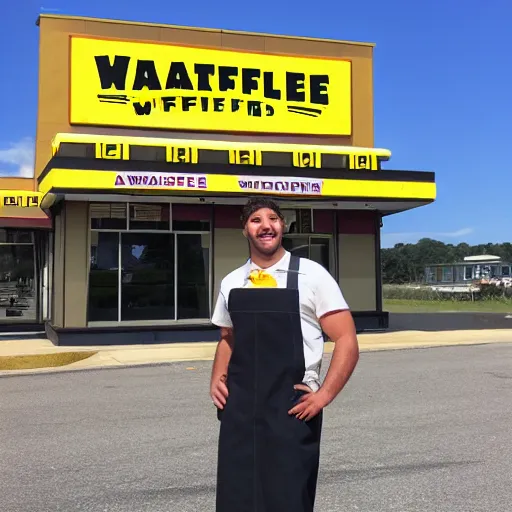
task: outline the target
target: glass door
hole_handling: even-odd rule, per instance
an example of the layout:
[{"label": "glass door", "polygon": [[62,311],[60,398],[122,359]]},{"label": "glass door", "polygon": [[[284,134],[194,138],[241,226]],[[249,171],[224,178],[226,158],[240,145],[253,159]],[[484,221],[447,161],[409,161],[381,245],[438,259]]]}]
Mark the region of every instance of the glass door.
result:
[{"label": "glass door", "polygon": [[177,319],[197,319],[209,317],[209,275],[210,259],[209,234],[189,233],[176,233],[177,255],[177,268],[176,277],[177,281],[176,300],[178,307]]},{"label": "glass door", "polygon": [[88,307],[88,321],[119,321],[119,296],[118,292],[119,282],[119,233],[115,232],[103,232],[91,231],[91,246],[90,261]]},{"label": "glass door", "polygon": [[154,320],[175,320],[174,266],[175,261],[174,252],[174,235],[170,233],[121,233],[121,288],[120,299],[121,321]]},{"label": "glass door", "polygon": [[311,235],[301,234],[293,235],[286,235],[283,239],[283,247],[296,256],[310,259],[321,265],[334,275],[334,257],[332,247],[332,237],[327,235]]}]

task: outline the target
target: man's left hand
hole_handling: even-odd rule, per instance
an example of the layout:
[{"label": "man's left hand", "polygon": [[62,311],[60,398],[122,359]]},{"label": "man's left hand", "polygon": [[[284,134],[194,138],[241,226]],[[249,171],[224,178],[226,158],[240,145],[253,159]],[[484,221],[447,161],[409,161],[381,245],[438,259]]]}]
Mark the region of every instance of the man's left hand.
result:
[{"label": "man's left hand", "polygon": [[328,402],[321,391],[315,392],[307,386],[302,384],[294,385],[295,390],[302,390],[306,392],[306,394],[302,396],[294,407],[288,411],[289,415],[295,415],[299,420],[309,421],[319,414],[321,411],[328,403]]}]

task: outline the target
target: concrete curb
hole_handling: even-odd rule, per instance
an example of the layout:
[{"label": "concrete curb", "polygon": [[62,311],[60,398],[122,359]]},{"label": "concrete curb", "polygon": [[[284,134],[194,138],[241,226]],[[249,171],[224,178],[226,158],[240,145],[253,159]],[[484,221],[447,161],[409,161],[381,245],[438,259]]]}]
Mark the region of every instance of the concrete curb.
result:
[{"label": "concrete curb", "polygon": [[[186,344],[167,345],[157,348],[144,346],[111,348],[101,351],[86,359],[65,366],[22,370],[0,371],[0,377],[9,377],[40,374],[69,373],[80,371],[91,371],[115,369],[166,366],[174,363],[183,362],[212,361],[215,353],[216,343],[188,343]],[[360,353],[399,350],[424,349],[463,346],[473,346],[495,344],[512,344],[512,330],[507,333],[500,331],[500,335],[489,336],[485,339],[481,339],[481,330],[479,339],[457,339],[465,333],[454,334],[454,340],[429,340],[425,339],[421,341],[394,341],[369,343],[369,341],[360,342]],[[326,343],[324,353],[327,355],[333,352],[334,343]],[[390,333],[386,333],[385,337],[397,338]],[[97,351],[99,347],[86,347]]]}]

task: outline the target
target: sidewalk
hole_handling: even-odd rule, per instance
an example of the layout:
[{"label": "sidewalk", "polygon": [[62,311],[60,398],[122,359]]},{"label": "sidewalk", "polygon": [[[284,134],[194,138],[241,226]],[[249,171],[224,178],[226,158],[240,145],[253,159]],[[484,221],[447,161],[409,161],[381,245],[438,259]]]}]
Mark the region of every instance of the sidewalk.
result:
[{"label": "sidewalk", "polygon": [[[0,357],[25,356],[82,352],[97,352],[90,357],[67,365],[54,368],[40,368],[36,369],[0,371],[0,376],[5,375],[76,370],[110,367],[116,367],[184,361],[212,360],[215,352],[216,343],[181,343],[151,345],[66,347],[54,346],[49,340],[39,339],[9,340],[0,342]],[[418,348],[495,343],[512,343],[512,329],[505,330],[490,330],[429,332],[415,331],[359,334],[358,338],[361,352],[368,351]],[[326,343],[325,352],[332,353],[333,343]]]}]

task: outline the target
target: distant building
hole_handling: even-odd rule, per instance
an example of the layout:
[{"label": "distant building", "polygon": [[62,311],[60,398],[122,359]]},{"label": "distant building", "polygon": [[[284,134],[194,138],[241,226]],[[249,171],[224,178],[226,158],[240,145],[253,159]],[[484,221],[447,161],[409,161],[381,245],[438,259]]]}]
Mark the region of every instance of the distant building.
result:
[{"label": "distant building", "polygon": [[459,291],[451,288],[460,288],[464,290],[474,285],[484,282],[488,282],[495,279],[511,278],[511,263],[502,261],[500,257],[490,255],[466,256],[462,262],[445,264],[433,264],[425,267],[425,280],[427,284],[435,288],[448,288],[452,291]]}]

